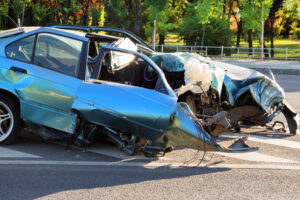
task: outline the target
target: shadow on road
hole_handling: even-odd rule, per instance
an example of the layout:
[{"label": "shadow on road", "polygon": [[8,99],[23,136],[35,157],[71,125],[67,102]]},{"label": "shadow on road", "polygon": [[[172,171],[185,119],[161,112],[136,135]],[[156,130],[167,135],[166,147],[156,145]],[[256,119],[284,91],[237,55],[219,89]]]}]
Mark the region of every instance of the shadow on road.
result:
[{"label": "shadow on road", "polygon": [[[108,165],[94,166],[62,165],[64,164],[50,165],[41,165],[37,164],[31,165],[27,164],[25,165],[0,165],[0,185],[1,199],[33,199],[47,196],[53,194],[70,190],[89,189],[116,186],[139,183],[147,181],[154,181],[167,179],[172,182],[172,179],[227,171],[231,170],[229,168],[187,167],[173,168],[168,166],[153,168],[142,167],[120,166]],[[42,160],[53,160],[56,156],[58,160],[65,158],[67,161],[68,157],[73,158],[73,153],[77,155],[82,154],[82,150],[72,149],[68,153],[62,146],[27,138],[21,138],[14,146],[10,146],[11,149],[19,150],[25,147],[27,148],[26,153],[44,154]],[[93,154],[90,160],[86,156],[85,161],[99,161],[124,162],[124,160],[114,158],[110,159],[104,156],[98,158],[93,160]],[[154,160],[153,159],[141,161],[146,165]],[[52,153],[47,157],[44,152],[46,149]],[[137,160],[126,161],[129,162],[137,162]],[[28,149],[29,145],[33,148]]]}]

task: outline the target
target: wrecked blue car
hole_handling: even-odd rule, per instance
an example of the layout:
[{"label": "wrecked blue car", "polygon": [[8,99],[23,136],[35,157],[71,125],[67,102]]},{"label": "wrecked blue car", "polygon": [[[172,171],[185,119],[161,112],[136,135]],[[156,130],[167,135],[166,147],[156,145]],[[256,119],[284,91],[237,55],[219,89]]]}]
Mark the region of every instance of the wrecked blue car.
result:
[{"label": "wrecked blue car", "polygon": [[15,141],[22,127],[46,139],[59,139],[82,146],[90,144],[98,137],[104,137],[115,143],[125,152],[132,155],[140,150],[148,156],[169,151],[172,147],[179,146],[208,151],[243,152],[257,150],[245,144],[245,138],[223,143],[217,138],[220,133],[231,128],[237,127],[243,122],[257,122],[267,123],[281,112],[285,113],[292,131],[297,129],[298,123],[298,116],[285,101],[282,89],[272,80],[257,72],[250,71],[246,78],[234,77],[234,69],[224,69],[220,68],[208,59],[192,54],[159,54],[138,41],[127,38],[108,35],[103,35],[93,32],[82,32],[46,27],[24,27],[0,32],[0,144],[9,144]]}]

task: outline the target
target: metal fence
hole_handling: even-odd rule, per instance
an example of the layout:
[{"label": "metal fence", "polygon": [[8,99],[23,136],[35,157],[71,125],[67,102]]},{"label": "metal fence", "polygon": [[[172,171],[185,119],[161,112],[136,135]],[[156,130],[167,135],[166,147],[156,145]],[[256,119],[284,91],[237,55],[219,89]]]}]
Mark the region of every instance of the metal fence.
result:
[{"label": "metal fence", "polygon": [[[270,59],[291,60],[300,60],[300,49],[278,48],[264,48],[263,58],[261,55],[261,48],[234,47],[202,46],[196,46],[174,45],[156,45],[155,48],[157,51],[164,52],[187,52],[196,53],[201,55],[210,57],[229,58],[234,58],[241,59],[245,58],[258,59]],[[272,49],[273,51],[273,58],[272,55]]]}]

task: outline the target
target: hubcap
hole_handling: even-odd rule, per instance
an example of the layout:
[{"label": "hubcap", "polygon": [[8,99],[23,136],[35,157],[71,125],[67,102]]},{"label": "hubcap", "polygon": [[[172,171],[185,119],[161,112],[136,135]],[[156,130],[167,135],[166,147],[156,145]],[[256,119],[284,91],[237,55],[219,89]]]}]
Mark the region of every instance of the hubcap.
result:
[{"label": "hubcap", "polygon": [[5,140],[10,134],[12,130],[14,121],[13,120],[13,115],[10,109],[7,105],[0,101],[0,142]]}]

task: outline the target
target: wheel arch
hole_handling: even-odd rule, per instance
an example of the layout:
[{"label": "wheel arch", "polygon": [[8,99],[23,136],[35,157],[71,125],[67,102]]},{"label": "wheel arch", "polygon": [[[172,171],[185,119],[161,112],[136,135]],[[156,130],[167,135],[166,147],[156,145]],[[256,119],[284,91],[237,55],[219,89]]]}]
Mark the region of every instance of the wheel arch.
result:
[{"label": "wheel arch", "polygon": [[20,112],[20,101],[16,94],[13,92],[3,88],[0,88],[0,95],[4,95],[12,99],[17,103],[19,110]]}]

